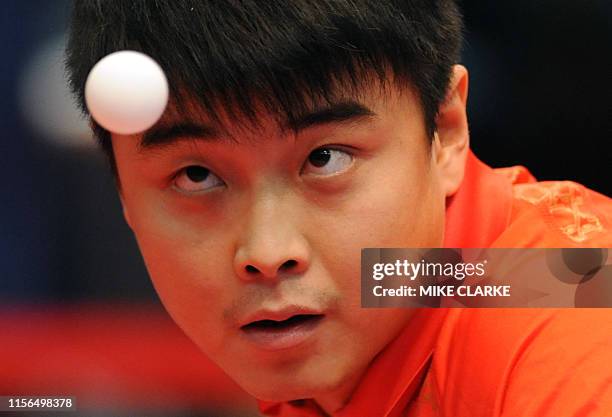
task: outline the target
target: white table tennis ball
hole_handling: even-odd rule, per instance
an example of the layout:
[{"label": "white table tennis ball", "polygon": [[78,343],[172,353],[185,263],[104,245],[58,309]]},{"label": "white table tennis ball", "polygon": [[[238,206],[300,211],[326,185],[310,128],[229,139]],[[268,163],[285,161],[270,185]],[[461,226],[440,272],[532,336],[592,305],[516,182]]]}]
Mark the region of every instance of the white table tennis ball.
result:
[{"label": "white table tennis ball", "polygon": [[168,100],[168,82],[162,69],[151,57],[139,52],[125,50],[109,54],[98,62],[92,69],[88,76],[85,87],[85,100],[90,113],[97,123],[109,131],[125,135],[139,133],[146,130],[156,123],[165,110]]}]

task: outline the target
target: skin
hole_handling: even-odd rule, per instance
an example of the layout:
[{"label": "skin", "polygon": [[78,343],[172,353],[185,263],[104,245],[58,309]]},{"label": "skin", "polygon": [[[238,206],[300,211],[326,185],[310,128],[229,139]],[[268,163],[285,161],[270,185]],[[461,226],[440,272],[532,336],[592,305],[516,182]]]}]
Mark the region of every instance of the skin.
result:
[{"label": "skin", "polygon": [[[456,65],[446,99],[437,117],[437,134],[432,144],[426,135],[421,108],[414,92],[391,89],[385,96],[368,90],[358,99],[376,115],[314,126],[295,134],[281,129],[271,115],[259,113],[260,126],[254,130],[230,126],[226,131],[235,141],[209,141],[187,136],[171,146],[143,151],[138,147],[141,136],[112,135],[125,217],[136,237],[154,286],[170,315],[193,341],[247,391],[259,399],[277,401],[312,398],[330,415],[345,405],[372,359],[392,341],[411,318],[411,309],[360,309],[360,250],[364,247],[437,247],[443,244],[445,200],[460,187],[468,146],[468,134],[465,108],[467,93],[467,71]],[[262,309],[274,309],[288,305],[307,306],[326,315],[310,338],[300,345],[276,351],[263,350],[245,337],[240,327],[246,317]],[[312,151],[321,147],[334,148],[329,164],[318,168],[308,161]],[[203,182],[191,181],[183,169],[193,165],[206,167],[213,173]]]}]

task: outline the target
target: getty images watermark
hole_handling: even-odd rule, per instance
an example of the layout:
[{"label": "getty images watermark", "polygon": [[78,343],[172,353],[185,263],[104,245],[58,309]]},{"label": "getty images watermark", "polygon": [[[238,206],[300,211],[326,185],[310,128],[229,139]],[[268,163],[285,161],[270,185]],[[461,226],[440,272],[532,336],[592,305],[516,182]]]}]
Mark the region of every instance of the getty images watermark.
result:
[{"label": "getty images watermark", "polygon": [[361,294],[363,307],[600,307],[612,307],[612,265],[608,262],[608,248],[552,249],[517,249],[439,248],[385,249],[362,249]]}]

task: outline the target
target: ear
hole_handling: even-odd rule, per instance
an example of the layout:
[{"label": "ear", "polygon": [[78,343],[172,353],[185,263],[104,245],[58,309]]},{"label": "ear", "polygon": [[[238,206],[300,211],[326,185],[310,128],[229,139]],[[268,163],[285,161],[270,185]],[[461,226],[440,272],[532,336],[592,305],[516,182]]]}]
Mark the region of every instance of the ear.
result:
[{"label": "ear", "polygon": [[469,134],[467,121],[466,108],[468,88],[468,74],[466,68],[460,65],[455,65],[452,70],[451,78],[445,101],[440,105],[436,122],[437,129],[433,145],[435,153],[435,162],[437,166],[442,188],[447,197],[455,193],[463,180],[469,147]]}]

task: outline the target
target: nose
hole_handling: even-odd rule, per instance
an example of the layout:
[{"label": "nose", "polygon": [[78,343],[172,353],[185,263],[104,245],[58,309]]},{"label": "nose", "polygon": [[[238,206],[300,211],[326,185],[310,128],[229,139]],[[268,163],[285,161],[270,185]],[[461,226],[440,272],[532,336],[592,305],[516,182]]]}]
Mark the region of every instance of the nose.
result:
[{"label": "nose", "polygon": [[307,241],[299,230],[299,217],[291,213],[287,204],[283,204],[276,198],[262,198],[255,204],[250,206],[236,250],[234,264],[237,275],[246,282],[261,280],[269,282],[274,282],[285,276],[292,276],[304,273],[308,268],[310,260],[310,249]]}]

